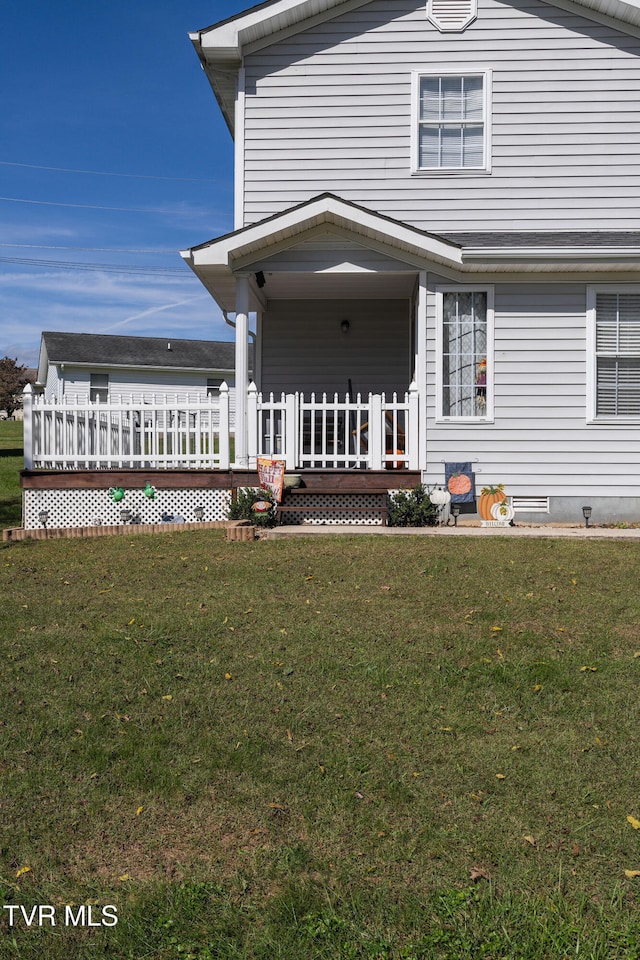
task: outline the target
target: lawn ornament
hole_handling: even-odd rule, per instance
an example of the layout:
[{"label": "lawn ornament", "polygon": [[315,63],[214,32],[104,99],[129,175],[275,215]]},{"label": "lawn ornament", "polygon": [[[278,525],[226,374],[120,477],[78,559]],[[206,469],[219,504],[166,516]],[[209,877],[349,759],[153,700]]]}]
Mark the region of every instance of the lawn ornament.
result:
[{"label": "lawn ornament", "polygon": [[443,506],[447,504],[451,501],[451,495],[448,490],[436,488],[428,494],[432,504],[439,506]]},{"label": "lawn ornament", "polygon": [[144,496],[149,499],[153,500],[156,496],[156,488],[152,486],[148,481],[143,491]]},{"label": "lawn ornament", "polygon": [[482,520],[490,521],[494,519],[491,512],[493,505],[501,503],[507,499],[504,493],[504,484],[498,484],[482,488],[480,497],[478,501],[478,512]]},{"label": "lawn ornament", "polygon": [[266,500],[258,500],[253,504],[252,508],[255,512],[260,513],[267,513],[273,506],[271,502]]},{"label": "lawn ornament", "polygon": [[124,489],[121,487],[113,487],[109,489],[109,495],[114,502],[118,502],[124,499],[125,493]]}]

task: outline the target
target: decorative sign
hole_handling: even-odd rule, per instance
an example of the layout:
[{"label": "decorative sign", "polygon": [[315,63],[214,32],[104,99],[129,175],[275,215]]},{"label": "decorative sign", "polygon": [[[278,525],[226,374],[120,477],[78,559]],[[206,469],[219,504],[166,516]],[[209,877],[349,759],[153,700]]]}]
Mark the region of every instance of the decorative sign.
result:
[{"label": "decorative sign", "polygon": [[255,512],[260,513],[266,513],[271,509],[273,505],[270,501],[264,500],[259,500],[254,503],[252,508]]},{"label": "decorative sign", "polygon": [[471,462],[457,462],[455,463],[445,463],[445,474],[446,488],[451,495],[451,502],[456,503],[466,503],[475,501],[475,477],[472,470],[472,466]]},{"label": "decorative sign", "polygon": [[258,457],[257,464],[259,483],[260,488],[270,491],[276,503],[280,503],[282,499],[285,465],[285,461]]}]

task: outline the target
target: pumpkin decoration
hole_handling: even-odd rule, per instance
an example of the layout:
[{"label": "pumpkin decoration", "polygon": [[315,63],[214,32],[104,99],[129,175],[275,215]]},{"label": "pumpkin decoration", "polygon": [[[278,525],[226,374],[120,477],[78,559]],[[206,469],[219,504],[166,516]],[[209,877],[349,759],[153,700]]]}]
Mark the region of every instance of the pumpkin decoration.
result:
[{"label": "pumpkin decoration", "polygon": [[451,494],[447,490],[436,488],[428,494],[432,504],[439,506],[443,506],[449,503],[451,499]]},{"label": "pumpkin decoration", "polygon": [[469,492],[472,486],[470,477],[468,475],[461,473],[456,473],[450,477],[447,484],[449,492],[453,495],[457,495],[461,496]]},{"label": "pumpkin decoration", "polygon": [[493,506],[506,500],[504,492],[504,484],[498,484],[482,488],[480,497],[478,501],[478,512],[482,520],[490,521],[494,519],[491,512]]},{"label": "pumpkin decoration", "polygon": [[503,501],[493,504],[491,511],[492,516],[495,520],[499,520],[511,522],[514,518],[515,512],[513,507],[506,498]]}]

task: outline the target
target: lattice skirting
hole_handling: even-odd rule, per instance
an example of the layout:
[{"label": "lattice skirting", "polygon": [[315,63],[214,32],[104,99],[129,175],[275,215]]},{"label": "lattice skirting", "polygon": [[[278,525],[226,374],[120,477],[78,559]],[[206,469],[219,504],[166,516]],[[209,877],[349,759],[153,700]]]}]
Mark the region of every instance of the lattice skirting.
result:
[{"label": "lattice skirting", "polygon": [[23,524],[25,529],[37,529],[43,526],[39,518],[40,511],[48,511],[47,527],[51,529],[121,524],[121,510],[125,508],[131,511],[132,522],[155,524],[166,522],[192,522],[196,520],[194,508],[201,505],[204,509],[203,521],[226,520],[231,491],[222,489],[157,489],[155,499],[145,497],[142,489],[125,490],[125,497],[117,503],[112,500],[107,488],[97,489],[26,489],[23,493]]},{"label": "lattice skirting", "polygon": [[[381,525],[382,521],[379,516],[372,516],[371,505],[379,503],[379,497],[365,494],[342,494],[338,497],[328,494],[315,494],[311,495],[297,494],[295,501],[296,507],[312,506],[325,509],[315,509],[307,514],[302,511],[283,515],[281,525],[342,524],[358,524]],[[338,512],[331,510],[336,505],[351,509]]]}]

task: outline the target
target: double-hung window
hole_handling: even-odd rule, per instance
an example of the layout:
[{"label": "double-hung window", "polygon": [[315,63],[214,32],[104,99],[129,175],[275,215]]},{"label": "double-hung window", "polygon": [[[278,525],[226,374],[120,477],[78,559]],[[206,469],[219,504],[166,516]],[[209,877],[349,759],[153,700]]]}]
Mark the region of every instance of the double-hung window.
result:
[{"label": "double-hung window", "polygon": [[108,400],[109,384],[109,374],[104,374],[90,373],[90,401],[94,402],[98,401],[105,404]]},{"label": "double-hung window", "polygon": [[417,173],[481,171],[489,171],[489,122],[488,111],[490,73],[485,72],[465,74],[437,74],[415,73],[414,78],[414,119],[413,170]]},{"label": "double-hung window", "polygon": [[589,401],[588,420],[640,420],[640,287],[614,290],[590,288],[588,294],[588,360],[589,379],[588,395]]},{"label": "double-hung window", "polygon": [[438,395],[438,418],[446,420],[485,421],[493,419],[493,288],[463,288],[437,290],[437,355],[436,384]]}]

